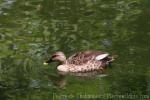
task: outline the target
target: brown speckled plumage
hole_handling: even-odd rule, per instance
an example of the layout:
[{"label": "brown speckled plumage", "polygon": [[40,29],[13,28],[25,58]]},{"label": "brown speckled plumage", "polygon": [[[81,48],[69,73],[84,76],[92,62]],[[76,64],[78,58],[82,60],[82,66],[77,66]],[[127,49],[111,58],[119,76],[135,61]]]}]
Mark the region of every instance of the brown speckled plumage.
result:
[{"label": "brown speckled plumage", "polygon": [[96,51],[86,51],[84,52],[80,52],[73,55],[67,59],[67,62],[71,64],[79,65],[87,63],[87,61],[94,60],[95,57],[101,54],[104,54],[104,52]]},{"label": "brown speckled plumage", "polygon": [[[111,56],[109,56],[109,54],[105,52],[97,51],[86,51],[84,52],[79,52],[71,56],[67,59],[66,59],[65,55],[61,52],[56,52],[52,57],[51,61],[60,61],[61,63],[61,65],[56,68],[60,71],[71,72],[87,72],[99,70],[104,70],[108,65],[112,60],[113,62],[113,57]],[[100,56],[100,59],[99,57],[97,61],[96,57]],[[102,54],[102,58],[101,56]]]}]

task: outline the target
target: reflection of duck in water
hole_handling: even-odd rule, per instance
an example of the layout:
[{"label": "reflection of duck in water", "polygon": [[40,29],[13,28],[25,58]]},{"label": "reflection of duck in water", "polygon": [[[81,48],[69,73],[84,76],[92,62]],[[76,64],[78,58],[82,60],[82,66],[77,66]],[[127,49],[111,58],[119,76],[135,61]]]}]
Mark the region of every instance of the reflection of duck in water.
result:
[{"label": "reflection of duck in water", "polygon": [[80,52],[75,54],[71,56],[67,59],[66,58],[66,57],[63,52],[57,52],[52,55],[51,59],[47,60],[44,64],[47,64],[54,61],[59,61],[60,63],[61,64],[57,67],[58,71],[65,72],[82,73],[94,71],[104,71],[110,63],[111,62],[114,60],[114,57],[110,56],[108,53],[99,51],[86,51],[84,52]]}]

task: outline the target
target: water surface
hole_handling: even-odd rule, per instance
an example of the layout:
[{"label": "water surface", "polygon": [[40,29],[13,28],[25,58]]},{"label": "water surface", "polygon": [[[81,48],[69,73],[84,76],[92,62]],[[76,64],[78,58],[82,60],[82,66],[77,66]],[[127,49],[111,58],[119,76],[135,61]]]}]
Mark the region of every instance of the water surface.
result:
[{"label": "water surface", "polygon": [[[0,100],[68,100],[76,100],[83,99],[87,100],[91,99],[114,100],[118,100],[122,99],[127,100],[140,100],[149,99],[150,87],[150,64],[149,60],[150,54],[150,16],[149,8],[150,4],[150,0],[72,0],[2,0],[0,2]],[[106,72],[107,75],[102,77],[99,75],[84,77],[69,75],[63,76],[58,74],[56,70],[57,62],[45,67],[42,62],[47,58],[50,57],[53,52],[58,51],[63,51],[68,56],[78,51],[83,51],[85,50],[98,50],[110,52],[112,54],[118,55],[118,58],[114,62],[111,67],[108,68]]]}]

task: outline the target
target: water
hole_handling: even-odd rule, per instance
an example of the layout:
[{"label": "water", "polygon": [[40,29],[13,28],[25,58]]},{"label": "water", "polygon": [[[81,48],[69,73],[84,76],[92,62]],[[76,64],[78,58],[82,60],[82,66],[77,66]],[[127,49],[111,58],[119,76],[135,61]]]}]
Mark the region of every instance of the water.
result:
[{"label": "water", "polygon": [[[119,1],[121,0],[21,0],[1,0],[0,3],[0,100],[78,100],[83,99],[87,100],[91,99],[114,100],[118,100],[122,99],[127,100],[149,100],[150,86],[150,64],[149,60],[150,54],[150,16],[149,10],[150,2],[149,0]],[[90,74],[82,76],[72,74],[64,76],[57,73],[56,69],[57,63],[54,63],[48,66],[43,66],[43,61],[49,57],[54,51],[63,51],[68,56],[78,51],[83,51],[85,50],[100,50],[110,52],[111,54],[118,55],[118,57],[114,62],[111,67],[109,67],[104,75],[100,75]]]}]

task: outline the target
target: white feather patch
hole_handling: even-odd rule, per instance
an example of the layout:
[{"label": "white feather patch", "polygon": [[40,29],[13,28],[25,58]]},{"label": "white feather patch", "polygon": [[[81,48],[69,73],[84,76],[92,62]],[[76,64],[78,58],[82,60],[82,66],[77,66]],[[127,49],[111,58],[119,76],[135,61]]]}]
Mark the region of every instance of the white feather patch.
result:
[{"label": "white feather patch", "polygon": [[107,54],[103,54],[96,56],[95,60],[96,59],[97,60],[101,60],[108,56],[110,54],[105,53]]}]

